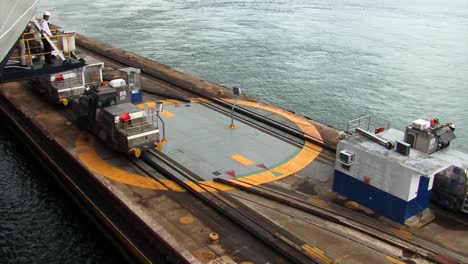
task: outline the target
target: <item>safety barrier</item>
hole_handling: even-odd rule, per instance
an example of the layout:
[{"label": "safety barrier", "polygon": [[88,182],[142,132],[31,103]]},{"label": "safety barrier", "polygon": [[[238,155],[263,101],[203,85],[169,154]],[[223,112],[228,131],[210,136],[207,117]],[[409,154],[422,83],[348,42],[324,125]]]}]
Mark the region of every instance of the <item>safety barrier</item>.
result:
[{"label": "safety barrier", "polygon": [[[40,56],[48,54],[52,54],[57,51],[48,52],[44,52],[42,41],[46,37],[40,36],[39,31],[31,31],[23,33],[19,40],[18,47],[18,56],[12,56],[11,59],[20,61],[21,65],[25,66],[27,65],[32,66],[35,58],[40,58]],[[70,60],[74,56],[75,44],[75,32],[64,32],[56,29],[51,31],[53,35],[49,37],[50,41],[56,46],[58,50],[63,56],[66,60]]]},{"label": "safety barrier", "polygon": [[355,119],[349,121],[347,127],[347,132],[353,134],[356,130],[356,128],[360,128],[369,131],[378,132],[377,130],[390,128],[390,123],[388,120],[370,115],[368,115]]}]

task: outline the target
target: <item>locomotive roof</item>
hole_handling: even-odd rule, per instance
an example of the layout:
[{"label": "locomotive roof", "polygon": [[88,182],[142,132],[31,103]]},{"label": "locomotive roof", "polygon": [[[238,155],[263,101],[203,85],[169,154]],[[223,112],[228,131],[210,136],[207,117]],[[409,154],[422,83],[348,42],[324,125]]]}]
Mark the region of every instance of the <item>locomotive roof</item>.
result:
[{"label": "locomotive roof", "polygon": [[131,103],[122,103],[124,104],[120,104],[111,106],[104,108],[104,112],[105,111],[115,116],[120,115],[120,114],[125,112],[130,113],[138,112],[142,110],[138,108],[138,107]]}]

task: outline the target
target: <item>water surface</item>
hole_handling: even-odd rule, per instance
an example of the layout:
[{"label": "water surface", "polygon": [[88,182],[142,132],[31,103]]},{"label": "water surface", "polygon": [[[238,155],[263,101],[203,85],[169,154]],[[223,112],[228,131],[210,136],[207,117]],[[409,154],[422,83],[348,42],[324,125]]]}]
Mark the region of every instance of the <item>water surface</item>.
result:
[{"label": "water surface", "polygon": [[122,260],[116,251],[87,218],[83,215],[79,209],[69,198],[41,168],[34,160],[26,148],[13,138],[11,134],[5,131],[0,131],[0,248],[0,263],[118,263]]},{"label": "water surface", "polygon": [[453,146],[468,152],[468,105],[468,2],[464,0],[444,1],[440,0],[386,1],[362,0],[291,0],[261,0],[243,1],[209,0],[185,1],[138,0],[132,2],[120,0],[109,1],[101,0],[76,2],[67,0],[43,2],[41,8],[53,11],[52,20],[67,28],[108,43],[117,47],[148,57],[203,78],[228,86],[240,85],[245,92],[270,102],[340,128],[345,127],[348,120],[372,113],[390,120],[393,126],[402,129],[414,119],[439,117],[443,122],[456,122],[458,139],[453,142]]}]

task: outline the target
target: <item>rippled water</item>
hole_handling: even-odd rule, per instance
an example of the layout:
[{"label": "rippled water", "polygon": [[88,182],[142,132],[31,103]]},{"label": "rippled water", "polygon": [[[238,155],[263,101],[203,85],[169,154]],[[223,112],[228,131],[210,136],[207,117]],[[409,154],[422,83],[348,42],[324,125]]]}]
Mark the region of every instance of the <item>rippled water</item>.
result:
[{"label": "rippled water", "polygon": [[[452,121],[457,124],[457,138],[451,146],[468,152],[468,2],[464,0],[402,0],[386,1],[364,0],[261,0],[239,1],[215,0],[138,0],[132,1],[110,0],[51,0],[41,2],[38,13],[46,9],[52,12],[51,22],[112,45],[145,56],[206,79],[228,86],[240,85],[246,93],[343,129],[348,120],[367,114],[373,114],[389,119],[395,127],[400,128],[417,118],[439,117],[443,121]],[[47,192],[52,183],[32,171],[31,159],[14,148],[2,147],[9,158],[1,163],[0,169],[11,172],[10,176],[0,181],[11,193],[0,196],[1,217],[0,225],[7,226],[5,234],[0,234],[2,255],[27,258],[38,256],[48,259],[61,258],[77,258],[78,262],[95,261],[100,262],[110,257],[105,250],[95,253],[85,250],[105,242],[95,242],[86,224],[73,220],[77,217],[72,204],[63,201],[61,194]],[[2,242],[9,236],[27,237],[16,241],[34,241],[29,243]],[[45,219],[32,221],[38,212]],[[9,202],[9,195],[17,196],[17,202]],[[32,197],[38,201],[29,203],[21,202]],[[45,246],[36,251],[36,244]],[[53,241],[54,247],[43,241]],[[60,248],[67,254],[59,254]]]},{"label": "rippled water", "polygon": [[390,120],[394,126],[401,129],[415,119],[435,117],[456,123],[458,139],[453,142],[453,146],[468,151],[468,57],[468,0],[402,0],[386,1],[364,0],[263,0],[238,1],[218,0],[179,0],[163,1],[159,0],[113,1],[101,0],[85,1],[56,0],[42,3],[41,11],[46,8],[52,11],[52,20],[66,28],[153,59],[209,80],[228,86],[239,85],[249,94],[340,128],[346,127],[347,121],[368,114],[373,114]]},{"label": "rippled water", "polygon": [[45,174],[29,154],[27,150],[9,134],[4,131],[0,131],[0,247],[0,263],[117,263],[121,262],[113,247],[109,243],[99,232],[82,214],[79,210],[52,180],[49,175]]}]

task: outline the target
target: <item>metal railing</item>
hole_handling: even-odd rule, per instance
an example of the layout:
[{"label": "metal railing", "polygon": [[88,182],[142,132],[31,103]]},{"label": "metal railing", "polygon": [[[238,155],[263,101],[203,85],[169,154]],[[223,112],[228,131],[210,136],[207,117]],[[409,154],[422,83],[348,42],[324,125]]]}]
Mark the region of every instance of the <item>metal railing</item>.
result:
[{"label": "metal railing", "polygon": [[11,59],[20,61],[23,65],[33,65],[33,60],[35,57],[39,57],[43,55],[56,53],[60,52],[59,56],[62,58],[62,54],[64,59],[69,60],[72,58],[74,49],[74,39],[75,33],[73,32],[68,33],[55,29],[50,31],[54,34],[48,37],[57,49],[58,51],[54,50],[50,52],[44,52],[42,41],[46,37],[40,36],[39,32],[36,31],[26,32],[23,33],[19,40],[18,47],[18,56],[12,56]]},{"label": "metal railing", "polygon": [[132,119],[125,121],[119,118],[119,121],[117,125],[119,129],[120,129],[124,132],[126,136],[133,135],[131,134],[143,133],[149,130],[150,129],[158,129],[158,117],[156,111],[155,112],[153,108],[149,113],[145,112],[142,112],[142,116]]},{"label": "metal railing", "polygon": [[351,134],[355,133],[357,127],[368,131],[374,131],[378,128],[382,128],[387,129],[390,127],[390,123],[388,120],[370,115],[367,115],[362,117],[348,121],[347,130],[346,128],[347,133],[351,133]]}]

